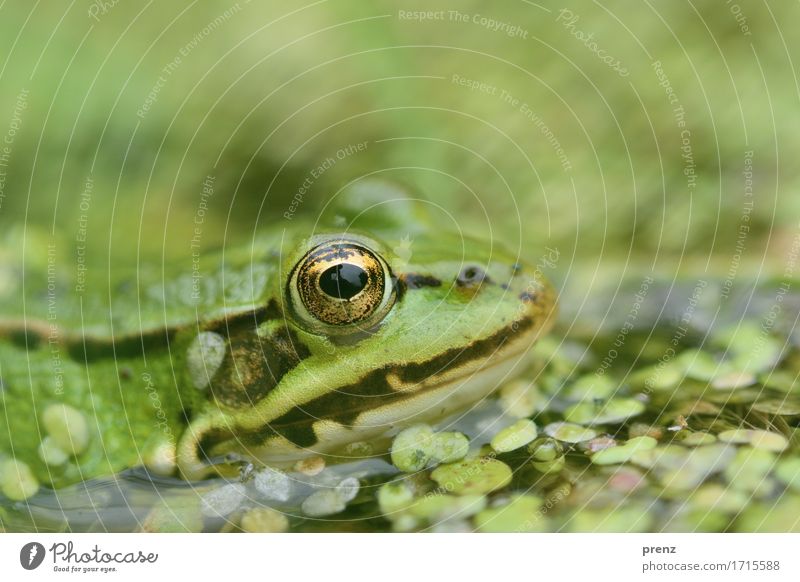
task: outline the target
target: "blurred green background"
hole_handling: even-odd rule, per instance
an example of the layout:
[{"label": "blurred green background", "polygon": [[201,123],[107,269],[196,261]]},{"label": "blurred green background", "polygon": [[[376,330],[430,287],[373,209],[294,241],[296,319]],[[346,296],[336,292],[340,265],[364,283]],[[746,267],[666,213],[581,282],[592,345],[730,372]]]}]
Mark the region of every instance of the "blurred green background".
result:
[{"label": "blurred green background", "polygon": [[[313,214],[346,182],[371,173],[402,181],[453,214],[468,233],[498,238],[536,259],[549,246],[569,260],[592,264],[641,264],[661,272],[711,272],[724,276],[735,262],[740,273],[767,267],[780,271],[799,227],[800,199],[797,195],[800,91],[796,66],[800,41],[792,30],[800,15],[798,2],[719,1],[579,2],[480,1],[156,2],[108,1],[56,3],[10,0],[0,3],[0,118],[1,190],[0,228],[54,228],[69,239],[85,229],[92,254],[129,257],[137,244],[145,254],[186,257],[206,178],[212,175],[215,189],[205,217],[204,247],[249,240],[254,229],[278,225],[302,183],[328,158],[336,158],[309,186],[298,211]],[[361,143],[364,149],[337,158],[339,149]]]}]

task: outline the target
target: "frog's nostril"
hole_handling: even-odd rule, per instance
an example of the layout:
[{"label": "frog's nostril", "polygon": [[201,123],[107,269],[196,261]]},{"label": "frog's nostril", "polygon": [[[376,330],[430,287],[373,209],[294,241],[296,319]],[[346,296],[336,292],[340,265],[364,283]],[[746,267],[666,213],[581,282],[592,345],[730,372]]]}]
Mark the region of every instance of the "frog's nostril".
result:
[{"label": "frog's nostril", "polygon": [[485,271],[479,267],[475,266],[465,266],[458,276],[456,281],[459,286],[476,286],[483,282],[487,277]]}]

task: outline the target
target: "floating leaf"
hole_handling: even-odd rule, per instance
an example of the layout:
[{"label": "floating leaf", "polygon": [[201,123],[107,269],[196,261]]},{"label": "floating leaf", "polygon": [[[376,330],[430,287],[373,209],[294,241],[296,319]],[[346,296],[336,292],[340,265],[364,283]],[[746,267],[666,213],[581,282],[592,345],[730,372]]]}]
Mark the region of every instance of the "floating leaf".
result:
[{"label": "floating leaf", "polygon": [[591,458],[593,463],[599,465],[621,464],[628,461],[638,452],[652,449],[657,446],[657,440],[651,437],[643,436],[634,438],[621,445],[604,449],[595,453]]},{"label": "floating leaf", "polygon": [[510,483],[512,476],[512,471],[505,463],[488,457],[482,457],[475,459],[467,460],[452,464],[441,465],[432,472],[431,478],[439,484],[445,491],[454,493],[459,495],[484,494],[504,487]]},{"label": "floating leaf", "polygon": [[565,413],[565,420],[579,424],[607,424],[618,423],[642,413],[645,409],[644,402],[631,398],[620,398],[610,400],[604,404],[597,404],[593,402],[582,402],[572,406]]},{"label": "floating leaf", "polygon": [[781,452],[788,447],[788,440],[782,434],[763,430],[745,429],[733,429],[719,433],[718,437],[721,441],[736,444],[748,444],[754,448],[775,452]]},{"label": "floating leaf", "polygon": [[794,458],[780,460],[775,469],[775,477],[790,488],[800,492],[800,458],[794,457]]},{"label": "floating leaf", "polygon": [[606,399],[612,396],[618,388],[618,383],[607,376],[595,374],[591,374],[580,377],[569,386],[562,391],[562,395],[571,400],[577,400],[581,401],[599,399]]},{"label": "floating leaf", "polygon": [[593,429],[582,426],[578,424],[566,422],[557,422],[546,425],[544,432],[550,436],[562,442],[577,443],[591,440],[597,436],[597,432]]},{"label": "floating leaf", "polygon": [[775,454],[767,450],[748,447],[741,447],[733,460],[725,469],[725,476],[728,482],[734,487],[755,494],[760,488],[770,485],[766,480],[768,475],[775,465]]},{"label": "floating leaf", "polygon": [[491,440],[491,445],[494,450],[500,453],[507,452],[523,447],[532,441],[537,438],[538,433],[536,425],[530,420],[526,419],[522,419],[498,432]]},{"label": "floating leaf", "polygon": [[780,416],[795,416],[800,415],[800,404],[797,400],[781,399],[768,399],[754,403],[752,407],[754,411],[762,412],[768,414]]},{"label": "floating leaf", "polygon": [[540,511],[543,502],[541,498],[533,495],[517,495],[509,503],[503,506],[485,509],[476,515],[474,521],[478,530],[488,533],[521,532],[540,532],[547,531],[547,523]]},{"label": "floating leaf", "polygon": [[427,467],[431,460],[431,450],[433,446],[434,431],[429,425],[415,425],[400,432],[395,438],[392,444],[391,451],[392,463],[400,470],[406,472],[414,472],[419,471]]}]

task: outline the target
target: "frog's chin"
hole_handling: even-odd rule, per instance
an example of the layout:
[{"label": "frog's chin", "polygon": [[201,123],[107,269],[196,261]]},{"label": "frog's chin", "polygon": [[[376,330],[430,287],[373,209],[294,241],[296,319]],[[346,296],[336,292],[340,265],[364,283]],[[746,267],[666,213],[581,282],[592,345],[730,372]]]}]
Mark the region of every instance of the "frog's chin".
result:
[{"label": "frog's chin", "polygon": [[[381,444],[385,445],[389,438],[404,428],[419,423],[432,423],[475,406],[523,369],[522,360],[534,342],[536,337],[519,337],[493,354],[490,360],[485,360],[444,373],[416,385],[402,401],[378,407],[362,412],[349,427],[329,419],[321,419],[314,422],[313,429],[318,439],[315,445],[308,447],[299,447],[280,436],[272,436],[261,446],[247,450],[248,455],[266,464],[283,467],[297,460],[311,456],[322,456],[334,461],[342,458],[353,459],[353,454],[346,453],[347,445],[357,442],[370,442],[373,454],[382,454]],[[398,386],[398,391],[405,388]]]}]

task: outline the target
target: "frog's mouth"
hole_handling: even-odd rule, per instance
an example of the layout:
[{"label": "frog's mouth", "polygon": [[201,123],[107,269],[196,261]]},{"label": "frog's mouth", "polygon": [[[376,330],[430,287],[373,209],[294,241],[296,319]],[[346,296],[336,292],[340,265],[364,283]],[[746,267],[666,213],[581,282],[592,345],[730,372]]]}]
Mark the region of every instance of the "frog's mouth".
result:
[{"label": "frog's mouth", "polygon": [[[492,392],[520,367],[520,361],[540,336],[548,331],[552,317],[543,318],[528,315],[465,348],[454,349],[417,364],[374,371],[357,384],[344,387],[298,407],[269,423],[268,427],[239,436],[236,451],[271,464],[282,463],[311,455],[334,454],[348,443],[377,439],[410,424],[440,419],[470,407]],[[229,441],[216,450],[225,450],[233,444]]]},{"label": "frog's mouth", "polygon": [[540,336],[548,331],[549,323],[545,326],[538,325],[532,319],[522,319],[496,333],[465,348],[446,353],[415,366],[405,368],[399,372],[389,372],[386,376],[386,382],[392,389],[391,402],[383,401],[381,405],[361,412],[352,424],[353,428],[383,430],[392,429],[396,426],[442,418],[475,404],[498,388],[506,380],[524,367],[522,360]]}]

